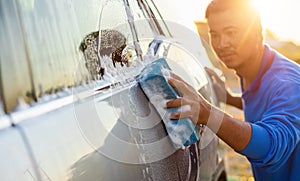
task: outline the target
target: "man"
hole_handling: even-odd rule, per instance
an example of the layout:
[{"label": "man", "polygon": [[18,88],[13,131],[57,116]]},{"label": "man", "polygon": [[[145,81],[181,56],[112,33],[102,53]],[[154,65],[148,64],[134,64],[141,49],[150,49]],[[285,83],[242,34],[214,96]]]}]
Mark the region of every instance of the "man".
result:
[{"label": "man", "polygon": [[[167,102],[167,107],[177,107],[185,105],[190,105],[193,109],[182,112],[176,112],[170,115],[170,119],[178,119],[184,117],[190,117],[195,124],[201,124],[206,125],[211,129],[223,140],[236,151],[246,156],[252,165],[253,174],[256,180],[299,180],[300,164],[300,148],[299,144],[300,134],[300,67],[263,43],[262,29],[259,15],[249,0],[212,0],[206,11],[206,17],[210,31],[211,44],[215,52],[223,63],[229,68],[234,69],[241,79],[242,97],[235,97],[227,93],[227,103],[243,109],[246,122],[238,120],[223,112],[214,107],[179,77],[173,74],[169,80],[170,84],[181,92],[182,97],[171,101]],[[217,91],[217,95],[221,95],[222,91],[226,93],[224,84],[220,79],[216,79],[214,87],[218,87]],[[210,70],[206,70],[208,74],[215,79],[218,78],[216,74]]]}]

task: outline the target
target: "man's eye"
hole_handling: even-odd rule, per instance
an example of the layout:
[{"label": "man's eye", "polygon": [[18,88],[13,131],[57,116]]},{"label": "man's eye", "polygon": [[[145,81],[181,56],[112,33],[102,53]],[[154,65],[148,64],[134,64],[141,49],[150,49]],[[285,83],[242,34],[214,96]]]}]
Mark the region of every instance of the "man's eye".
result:
[{"label": "man's eye", "polygon": [[225,33],[229,36],[231,36],[231,37],[236,35],[236,31],[228,31]]}]

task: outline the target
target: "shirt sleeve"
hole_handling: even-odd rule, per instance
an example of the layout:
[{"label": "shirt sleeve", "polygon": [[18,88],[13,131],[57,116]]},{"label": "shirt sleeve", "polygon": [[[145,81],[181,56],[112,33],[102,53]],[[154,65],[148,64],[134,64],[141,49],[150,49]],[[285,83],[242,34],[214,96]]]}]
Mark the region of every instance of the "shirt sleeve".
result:
[{"label": "shirt sleeve", "polygon": [[291,155],[299,141],[300,129],[300,85],[298,84],[286,82],[277,82],[277,86],[271,86],[275,90],[273,94],[271,92],[269,99],[268,107],[263,115],[262,120],[259,120],[251,125],[252,129],[252,135],[249,143],[240,153],[248,157],[249,160],[253,166],[264,167],[270,172],[276,172],[287,160]]}]

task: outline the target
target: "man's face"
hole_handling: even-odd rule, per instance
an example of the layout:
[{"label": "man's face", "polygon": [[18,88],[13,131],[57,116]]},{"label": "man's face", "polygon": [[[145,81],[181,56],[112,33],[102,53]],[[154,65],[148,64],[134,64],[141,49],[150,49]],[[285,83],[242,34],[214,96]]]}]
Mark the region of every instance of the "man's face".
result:
[{"label": "man's face", "polygon": [[258,42],[257,35],[256,37],[257,32],[253,31],[250,27],[251,22],[247,21],[245,17],[246,16],[239,12],[232,12],[232,10],[227,10],[222,12],[214,13],[210,14],[208,18],[208,24],[210,29],[211,41],[214,50],[218,56],[225,64],[228,68],[232,68],[237,70],[246,66],[251,65],[251,59],[256,53],[256,47]]}]

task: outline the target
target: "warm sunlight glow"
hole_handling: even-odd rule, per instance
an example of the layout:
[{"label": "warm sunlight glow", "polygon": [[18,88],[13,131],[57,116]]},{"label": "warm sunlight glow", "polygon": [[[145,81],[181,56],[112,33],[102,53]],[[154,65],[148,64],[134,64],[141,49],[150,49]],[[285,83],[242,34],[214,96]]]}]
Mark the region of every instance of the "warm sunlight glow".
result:
[{"label": "warm sunlight glow", "polygon": [[[280,20],[282,15],[282,13],[278,13],[278,12],[282,12],[280,9],[279,5],[280,5],[278,0],[253,0],[254,2],[254,4],[260,13],[261,15],[262,22],[264,26],[267,26],[270,24],[276,23],[277,21],[277,25],[279,23],[278,20]],[[269,27],[265,27],[267,28]]]},{"label": "warm sunlight glow", "polygon": [[259,11],[263,13],[266,8],[273,2],[270,0],[253,0],[254,4]]},{"label": "warm sunlight glow", "polygon": [[[300,15],[300,0],[253,0],[258,10],[260,11],[263,27],[269,29],[281,38],[288,40],[292,40],[300,44],[300,25],[299,21]],[[159,6],[163,14],[166,19],[180,23],[187,24],[193,26],[193,21],[198,20],[203,20],[205,12],[206,7],[211,0],[190,0],[186,1],[178,0],[163,0],[165,1],[158,0],[154,0]]]},{"label": "warm sunlight glow", "polygon": [[253,0],[255,5],[259,11],[261,15],[262,23],[264,28],[267,28],[271,30],[280,37],[284,38],[282,39],[287,39],[292,40],[298,43],[300,43],[300,36],[299,32],[300,30],[300,26],[298,22],[298,18],[300,17],[300,10],[299,12],[300,5],[300,1],[296,0]]}]

